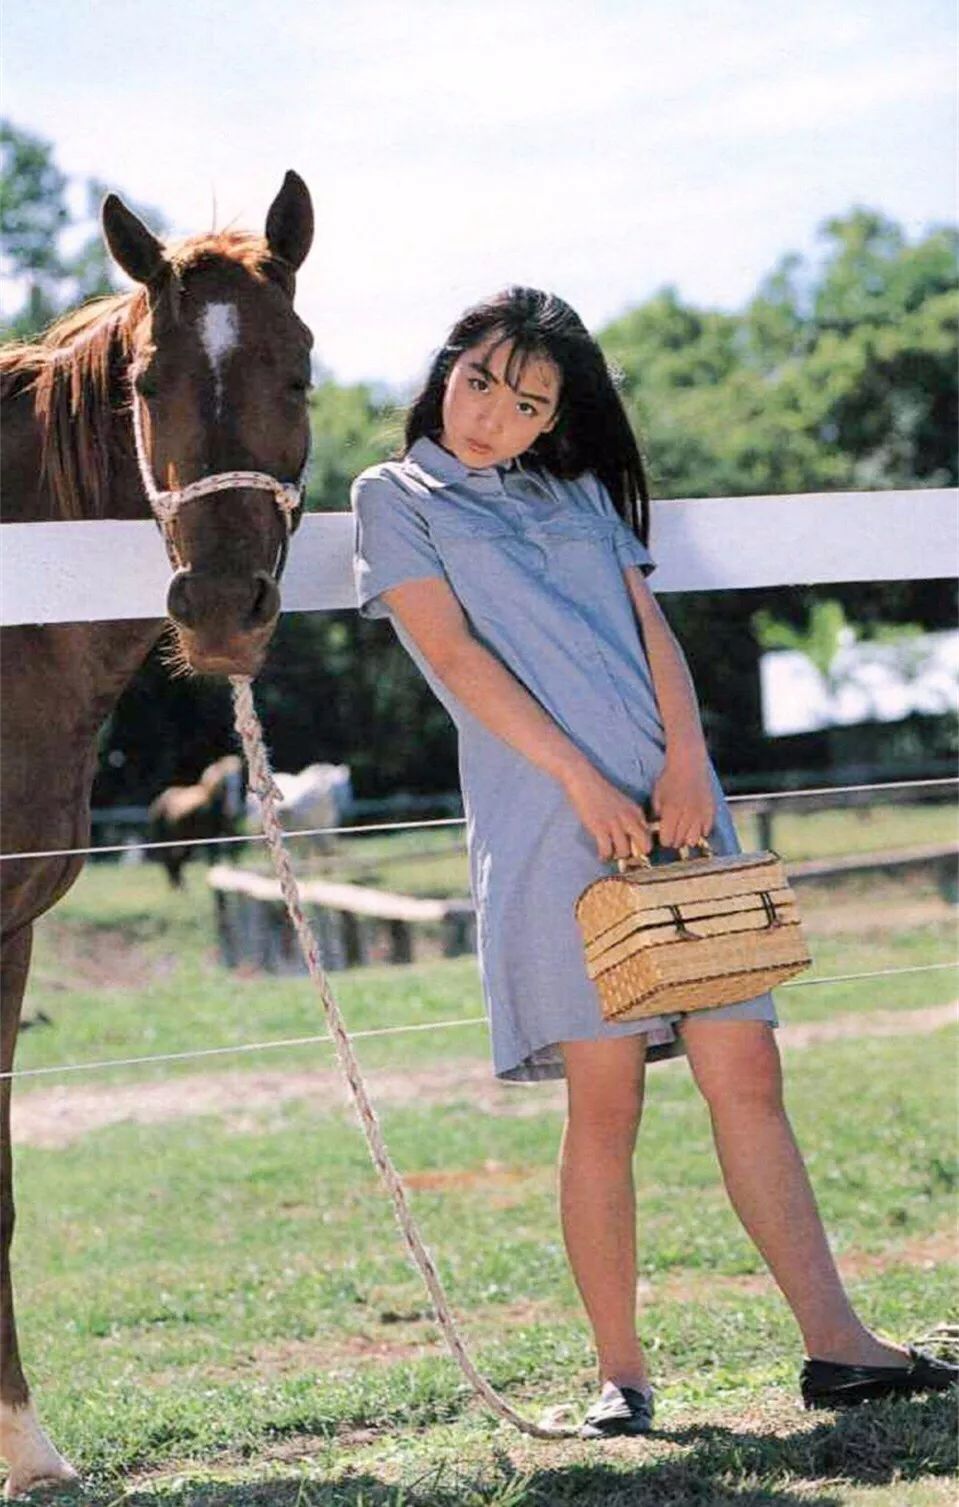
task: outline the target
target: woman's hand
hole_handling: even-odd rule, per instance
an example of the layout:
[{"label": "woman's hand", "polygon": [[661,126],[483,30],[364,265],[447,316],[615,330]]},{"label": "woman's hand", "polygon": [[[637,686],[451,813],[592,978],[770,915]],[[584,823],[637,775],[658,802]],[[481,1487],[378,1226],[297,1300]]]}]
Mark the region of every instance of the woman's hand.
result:
[{"label": "woman's hand", "polygon": [[652,791],[651,806],[659,821],[659,841],[662,846],[673,848],[695,844],[707,836],[715,821],[715,800],[705,747],[701,745],[697,748],[667,755],[664,768]]},{"label": "woman's hand", "polygon": [[581,821],[596,842],[598,855],[604,861],[649,853],[651,838],[646,817],[641,807],[612,784],[584,759],[563,776],[562,782],[568,796]]}]

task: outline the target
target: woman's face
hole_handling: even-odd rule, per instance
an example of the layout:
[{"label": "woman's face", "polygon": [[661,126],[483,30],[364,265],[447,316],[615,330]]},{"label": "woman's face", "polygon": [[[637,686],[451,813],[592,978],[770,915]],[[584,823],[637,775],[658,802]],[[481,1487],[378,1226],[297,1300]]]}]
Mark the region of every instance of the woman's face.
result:
[{"label": "woman's face", "polygon": [[561,385],[560,369],[545,355],[530,354],[514,388],[506,378],[513,345],[493,332],[461,355],[450,372],[443,399],[441,445],[471,469],[501,465],[525,452],[541,434],[552,429],[556,421]]}]

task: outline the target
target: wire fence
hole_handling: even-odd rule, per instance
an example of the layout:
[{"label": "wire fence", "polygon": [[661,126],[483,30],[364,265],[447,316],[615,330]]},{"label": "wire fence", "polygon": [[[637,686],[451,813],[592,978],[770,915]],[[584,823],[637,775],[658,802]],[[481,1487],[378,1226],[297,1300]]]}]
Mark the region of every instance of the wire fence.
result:
[{"label": "wire fence", "polygon": [[[119,844],[48,850],[26,851],[0,854],[0,862],[23,861],[56,858],[97,856],[115,853],[123,855],[172,848],[229,846],[267,841],[263,832],[228,836],[145,841],[135,840]],[[871,792],[882,794],[898,791],[928,789],[959,786],[959,776],[838,786],[808,787],[796,790],[760,792],[725,796],[729,805],[759,802],[857,794]],[[284,832],[285,840],[320,836],[329,837],[464,826],[465,816],[299,829]]]},{"label": "wire fence", "polygon": [[[135,1066],[141,1066],[297,1048],[333,1042],[328,1032],[302,1037],[277,1039],[218,1047],[64,1064],[0,1073],[0,1080],[43,1077]],[[958,969],[958,961],[920,965],[789,981],[777,987],[783,989],[795,989]],[[350,1032],[353,1040],[427,1032],[474,1025],[487,1025],[486,1015],[451,1020],[366,1029]]]},{"label": "wire fence", "polygon": [[[61,1064],[0,1073],[0,1081],[44,1077],[234,1056],[321,1045],[332,1040],[328,1032],[304,1036],[120,1058]],[[800,790],[763,792],[726,796],[729,805],[829,795],[850,795],[868,792],[885,793],[959,786],[959,776],[838,786],[808,787]],[[154,842],[137,842],[109,846],[17,853],[0,855],[0,862],[58,857],[83,857],[114,852],[125,854],[173,847],[202,846],[222,846],[267,840],[260,833],[240,836]],[[347,826],[297,829],[284,834],[287,839],[320,836],[337,836],[456,827],[466,824],[464,816]],[[959,968],[959,961],[877,970],[791,981],[779,986],[784,989],[806,988],[942,971]],[[487,1024],[485,1015],[450,1020],[367,1029],[352,1033],[355,1039],[404,1035]]]}]

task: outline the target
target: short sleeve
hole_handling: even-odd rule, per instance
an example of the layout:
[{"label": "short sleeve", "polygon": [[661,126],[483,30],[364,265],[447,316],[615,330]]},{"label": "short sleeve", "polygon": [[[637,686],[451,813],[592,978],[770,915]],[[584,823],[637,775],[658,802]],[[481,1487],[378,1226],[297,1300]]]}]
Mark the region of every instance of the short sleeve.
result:
[{"label": "short sleeve", "polygon": [[648,549],[618,513],[607,489],[594,474],[590,473],[584,480],[589,483],[588,489],[601,514],[615,522],[614,543],[619,562],[622,567],[637,566],[642,570],[644,576],[648,576],[656,567],[656,563]]},{"label": "short sleeve", "polygon": [[373,618],[387,616],[389,611],[381,599],[383,593],[410,580],[446,576],[440,558],[431,540],[426,523],[416,508],[414,501],[392,477],[381,472],[362,473],[352,485],[351,502],[354,515],[354,577],[358,606],[362,615]]}]

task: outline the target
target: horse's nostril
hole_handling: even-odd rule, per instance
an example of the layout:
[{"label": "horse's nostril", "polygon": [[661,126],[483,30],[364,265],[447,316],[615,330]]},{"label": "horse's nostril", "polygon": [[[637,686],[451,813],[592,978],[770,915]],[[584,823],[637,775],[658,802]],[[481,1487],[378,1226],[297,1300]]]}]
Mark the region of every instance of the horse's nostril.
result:
[{"label": "horse's nostril", "polygon": [[195,633],[202,630],[233,633],[258,630],[271,624],[279,613],[280,597],[275,581],[264,569],[251,575],[223,576],[208,572],[183,570],[176,573],[168,589],[167,602],[168,614],[177,625]]},{"label": "horse's nostril", "polygon": [[275,581],[266,571],[257,571],[254,577],[254,596],[247,624],[252,627],[262,626],[270,622],[277,615],[279,608],[279,594]]},{"label": "horse's nostril", "polygon": [[175,574],[168,590],[167,609],[170,618],[186,627],[195,627],[195,614],[190,602],[189,573],[185,570],[179,570]]}]

